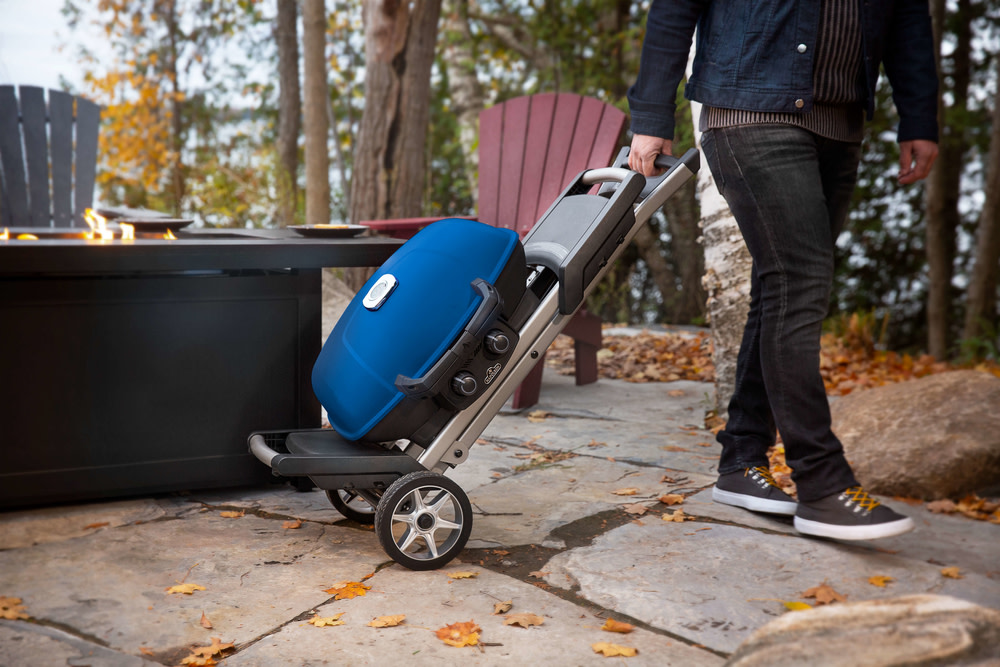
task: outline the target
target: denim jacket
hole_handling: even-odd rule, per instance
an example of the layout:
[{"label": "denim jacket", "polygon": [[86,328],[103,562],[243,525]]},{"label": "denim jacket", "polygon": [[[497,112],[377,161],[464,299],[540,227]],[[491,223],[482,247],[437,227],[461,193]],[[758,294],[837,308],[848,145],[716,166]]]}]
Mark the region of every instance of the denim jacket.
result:
[{"label": "denim jacket", "polygon": [[[628,93],[633,133],[673,139],[676,89],[684,75],[693,34],[697,25],[697,48],[691,75],[685,87],[685,97],[714,107],[769,112],[808,113],[813,106],[813,61],[821,14],[821,0],[653,0],[648,16],[638,78]],[[899,115],[898,141],[921,139],[937,141],[937,80],[932,32],[927,0],[859,0],[863,39],[864,103],[869,120],[873,116],[875,91],[880,64],[884,64]]]}]

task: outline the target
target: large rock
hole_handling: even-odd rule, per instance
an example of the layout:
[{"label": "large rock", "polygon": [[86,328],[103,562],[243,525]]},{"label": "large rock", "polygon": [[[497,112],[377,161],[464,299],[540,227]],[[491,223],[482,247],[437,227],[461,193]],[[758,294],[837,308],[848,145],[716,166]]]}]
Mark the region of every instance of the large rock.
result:
[{"label": "large rock", "polygon": [[790,612],[760,628],[742,644],[727,663],[727,667],[774,667],[808,665],[837,665],[866,667],[905,665],[909,667],[995,665],[1000,661],[1000,612],[946,596],[917,595],[891,599],[825,606],[805,611]]},{"label": "large rock", "polygon": [[838,399],[832,406],[834,430],[843,442],[846,454],[860,482],[870,491],[882,494],[929,499],[954,498],[1000,484],[1000,378],[985,373],[968,370],[944,373],[852,394]]}]

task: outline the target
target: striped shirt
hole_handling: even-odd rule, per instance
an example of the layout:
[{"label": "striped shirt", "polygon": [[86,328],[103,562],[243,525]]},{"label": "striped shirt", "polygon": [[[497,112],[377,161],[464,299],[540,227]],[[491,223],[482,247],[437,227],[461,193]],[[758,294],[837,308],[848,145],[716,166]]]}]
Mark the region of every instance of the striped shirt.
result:
[{"label": "striped shirt", "polygon": [[860,102],[863,96],[863,84],[861,80],[862,38],[857,0],[823,0],[820,28],[813,68],[814,105],[809,113],[760,112],[704,106],[700,122],[701,130],[753,124],[787,124],[801,127],[825,138],[848,142],[860,142],[863,136],[863,112]]}]

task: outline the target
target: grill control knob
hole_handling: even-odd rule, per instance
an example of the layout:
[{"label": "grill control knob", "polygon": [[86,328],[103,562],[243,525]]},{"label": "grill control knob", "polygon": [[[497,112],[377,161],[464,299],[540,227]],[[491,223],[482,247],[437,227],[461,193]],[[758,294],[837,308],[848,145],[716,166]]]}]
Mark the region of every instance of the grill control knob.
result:
[{"label": "grill control knob", "polygon": [[507,352],[510,347],[510,340],[507,335],[498,329],[494,329],[488,333],[485,339],[485,343],[486,347],[491,353],[501,355]]},{"label": "grill control knob", "polygon": [[462,371],[454,376],[451,382],[452,389],[458,394],[464,396],[470,396],[474,395],[478,387],[476,379],[472,374],[466,371]]}]

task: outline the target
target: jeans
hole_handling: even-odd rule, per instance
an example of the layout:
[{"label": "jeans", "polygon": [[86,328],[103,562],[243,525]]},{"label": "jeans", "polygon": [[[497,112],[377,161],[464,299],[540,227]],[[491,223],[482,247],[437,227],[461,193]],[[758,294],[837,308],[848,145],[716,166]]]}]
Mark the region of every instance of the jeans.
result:
[{"label": "jeans", "polygon": [[767,450],[774,442],[778,428],[801,502],[811,502],[857,484],[840,442],[832,431],[829,405],[820,371],[820,339],[832,289],[835,241],[846,219],[860,159],[860,144],[827,140],[799,127],[775,124],[739,126],[705,131],[701,147],[720,191],[733,212],[753,260],[750,309],[738,357],[734,392],[729,407],[729,421],[717,440],[723,445],[719,474],[768,465]]}]

